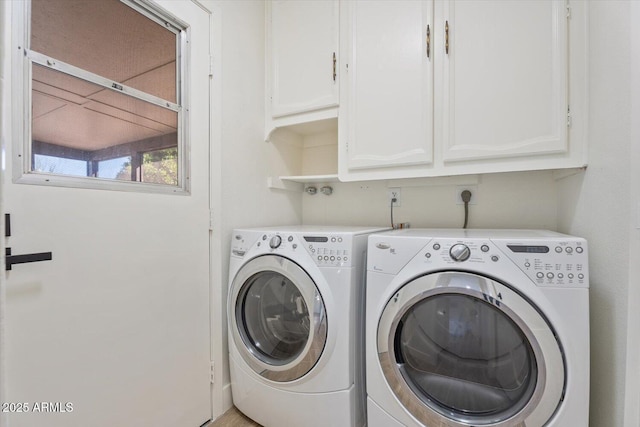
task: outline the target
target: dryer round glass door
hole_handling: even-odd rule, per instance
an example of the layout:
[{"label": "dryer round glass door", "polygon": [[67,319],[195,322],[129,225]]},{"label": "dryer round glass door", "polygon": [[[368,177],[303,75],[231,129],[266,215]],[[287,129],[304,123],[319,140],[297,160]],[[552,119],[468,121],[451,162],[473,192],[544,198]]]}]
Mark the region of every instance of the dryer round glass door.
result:
[{"label": "dryer round glass door", "polygon": [[232,335],[239,352],[250,367],[258,374],[268,379],[280,382],[291,381],[301,377],[311,370],[320,357],[325,344],[327,332],[325,310],[322,299],[314,282],[300,266],[288,259],[273,255],[265,255],[251,260],[242,267],[232,282],[229,307],[229,320],[232,326]]},{"label": "dryer round glass door", "polygon": [[505,285],[478,275],[455,272],[444,272],[423,276],[404,285],[387,304],[380,319],[378,330],[378,356],[385,376],[395,394],[404,405],[418,420],[427,425],[438,423],[451,426],[486,425],[494,426],[513,425],[523,421],[528,425],[543,425],[553,414],[560,401],[564,385],[564,362],[560,347],[549,325],[536,309],[521,296]]}]

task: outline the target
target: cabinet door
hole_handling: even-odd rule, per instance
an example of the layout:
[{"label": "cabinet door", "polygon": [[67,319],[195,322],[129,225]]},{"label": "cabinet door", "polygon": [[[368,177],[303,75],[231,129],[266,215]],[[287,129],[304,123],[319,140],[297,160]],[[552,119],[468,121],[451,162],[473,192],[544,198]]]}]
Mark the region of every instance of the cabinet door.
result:
[{"label": "cabinet door", "polygon": [[[350,179],[349,173],[357,170],[428,164],[432,162],[433,132],[433,64],[433,43],[432,2],[402,1],[349,1],[343,3],[347,17],[343,29],[348,27],[347,42],[348,78],[346,96],[346,110],[341,109],[339,118],[341,179]],[[396,176],[393,170],[381,171],[381,176],[388,177]],[[427,42],[427,28],[430,33],[431,43]],[[427,43],[432,52],[427,55]]]},{"label": "cabinet door", "polygon": [[493,1],[479,0],[456,0],[442,2],[442,18],[438,18],[438,37],[447,45],[446,32],[448,27],[448,53],[445,46],[440,46],[436,60],[443,58],[442,107],[435,119],[442,122],[442,130],[443,160],[447,161],[524,156],[565,152],[567,148],[567,82],[568,70],[567,47],[567,9],[564,1],[550,0]]},{"label": "cabinet door", "polygon": [[338,0],[301,1],[273,0],[271,4],[271,69],[272,115],[276,117],[336,106],[338,102],[338,88],[334,62],[338,54]]}]

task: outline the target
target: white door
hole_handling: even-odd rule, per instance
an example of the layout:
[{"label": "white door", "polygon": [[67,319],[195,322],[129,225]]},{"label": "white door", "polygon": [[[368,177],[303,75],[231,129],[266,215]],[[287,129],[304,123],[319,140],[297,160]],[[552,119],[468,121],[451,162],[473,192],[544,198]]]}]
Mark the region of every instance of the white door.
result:
[{"label": "white door", "polygon": [[[346,17],[347,60],[346,103],[346,114],[340,116],[340,178],[344,180],[354,180],[361,174],[353,175],[367,169],[430,164],[433,159],[433,32],[432,16],[433,3],[429,1],[385,1],[357,2],[345,2],[342,11]],[[380,176],[386,176],[385,171],[378,169]]]},{"label": "white door", "polygon": [[[44,426],[174,426],[198,427],[211,418],[209,301],[209,14],[197,2],[160,0],[156,3],[186,25],[188,37],[189,72],[185,77],[189,96],[186,133],[189,139],[188,168],[189,190],[187,194],[154,194],[147,192],[16,184],[12,182],[16,144],[7,144],[7,162],[3,187],[5,211],[11,215],[11,236],[5,242],[15,255],[51,251],[52,261],[15,265],[6,274],[5,348],[7,401],[19,404],[9,416],[11,427]],[[13,108],[13,136],[21,119]],[[10,93],[14,81],[4,87],[4,97]],[[10,2],[14,14],[22,2]],[[5,141],[11,141],[9,129],[5,128]],[[13,39],[11,49],[20,42]]]},{"label": "white door", "polygon": [[564,0],[531,0],[514,2],[484,1],[447,1],[443,3],[443,16],[436,21],[436,37],[444,42],[446,47],[438,49],[437,61],[442,58],[443,91],[442,121],[443,158],[445,162],[461,160],[525,156],[535,154],[561,153],[567,151],[567,86],[568,72],[567,49],[567,11]]}]

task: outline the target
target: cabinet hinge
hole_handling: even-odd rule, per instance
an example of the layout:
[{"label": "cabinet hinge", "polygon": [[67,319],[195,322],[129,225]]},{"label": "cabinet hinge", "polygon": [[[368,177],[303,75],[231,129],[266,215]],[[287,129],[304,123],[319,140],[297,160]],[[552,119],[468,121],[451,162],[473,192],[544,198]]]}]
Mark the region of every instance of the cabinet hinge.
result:
[{"label": "cabinet hinge", "polygon": [[210,364],[210,383],[213,384],[215,383],[215,362],[211,361]]},{"label": "cabinet hinge", "polygon": [[570,111],[570,106],[568,106],[567,111],[567,127],[571,127],[572,123],[572,119]]}]

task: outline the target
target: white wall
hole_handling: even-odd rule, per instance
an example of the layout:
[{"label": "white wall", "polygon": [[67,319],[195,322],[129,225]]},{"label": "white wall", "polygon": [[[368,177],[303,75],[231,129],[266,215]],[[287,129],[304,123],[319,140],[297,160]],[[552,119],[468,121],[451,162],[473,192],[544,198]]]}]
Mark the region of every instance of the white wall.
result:
[{"label": "white wall", "polygon": [[[640,325],[640,288],[639,284],[640,280],[640,248],[640,166],[640,119],[640,65],[640,12],[640,2],[631,2],[629,19],[631,31],[630,41],[631,71],[631,136],[630,175],[631,181],[630,188],[631,214],[629,230],[630,239],[629,250],[629,274],[628,325]],[[625,413],[624,423],[625,427],[636,427],[640,425],[640,335],[636,327],[628,327],[627,332],[628,340],[626,374]]]},{"label": "white wall", "polygon": [[212,355],[216,365],[213,391],[214,419],[231,406],[229,383],[227,347],[226,316],[227,281],[231,232],[233,228],[267,225],[298,224],[301,220],[301,195],[297,193],[269,190],[266,179],[271,170],[284,168],[286,161],[273,145],[264,142],[264,88],[265,70],[264,45],[265,3],[259,0],[251,1],[216,1],[214,11],[214,92],[213,96],[212,203],[213,217],[212,254],[213,263],[212,270]]},{"label": "white wall", "polygon": [[388,186],[401,187],[401,206],[394,209],[394,222],[409,222],[413,228],[436,227],[461,228],[464,221],[464,207],[456,202],[456,186],[468,183],[477,187],[475,194],[477,204],[470,205],[468,227],[473,228],[534,228],[555,230],[557,210],[556,182],[551,171],[535,171],[452,178],[435,178],[423,180],[376,181],[349,183],[332,183],[335,192],[330,196],[303,194],[303,223],[308,224],[355,224],[386,226],[390,225],[390,209],[388,201]]},{"label": "white wall", "polygon": [[[585,174],[561,180],[558,187],[559,231],[586,237],[590,246],[591,374],[590,426],[623,426],[627,335],[627,308],[630,286],[629,273],[630,221],[631,195],[630,134],[631,119],[630,110],[630,27],[638,24],[629,19],[630,3],[626,1],[592,1],[590,5],[590,54],[589,165]],[[637,324],[632,330],[637,335]]]}]

